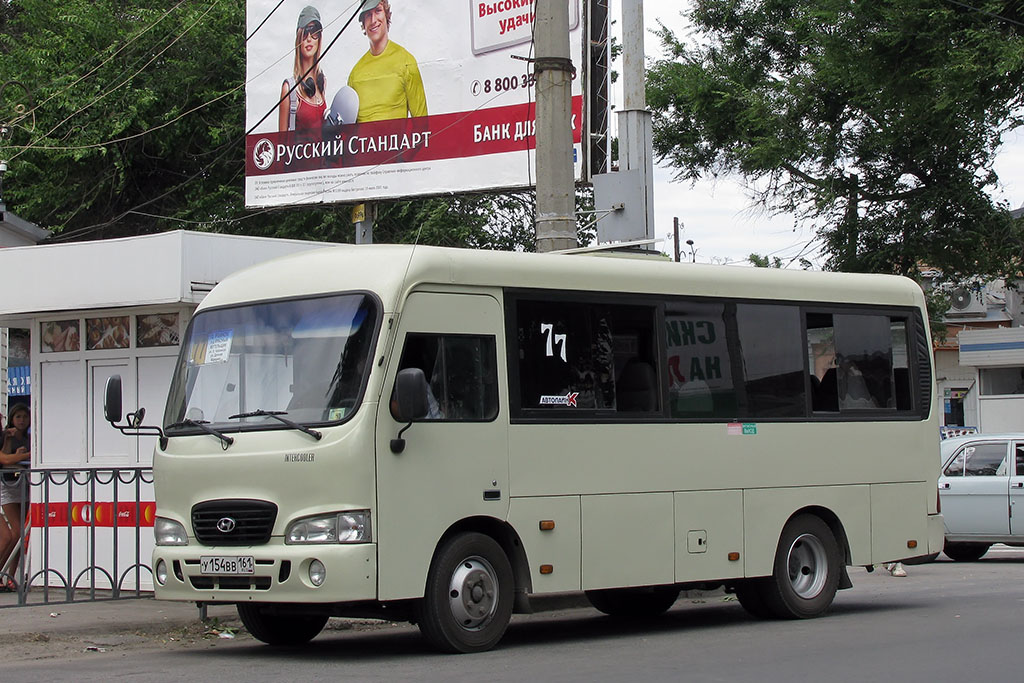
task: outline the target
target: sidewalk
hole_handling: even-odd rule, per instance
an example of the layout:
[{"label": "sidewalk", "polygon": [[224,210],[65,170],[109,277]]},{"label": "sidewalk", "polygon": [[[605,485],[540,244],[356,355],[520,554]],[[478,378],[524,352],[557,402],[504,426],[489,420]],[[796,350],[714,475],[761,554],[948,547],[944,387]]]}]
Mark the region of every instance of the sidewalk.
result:
[{"label": "sidewalk", "polygon": [[[0,631],[5,635],[30,636],[41,635],[49,637],[72,636],[85,638],[106,637],[136,633],[158,635],[201,624],[199,609],[192,603],[157,601],[151,598],[120,600],[105,600],[64,604],[37,605],[0,609]],[[237,614],[233,605],[217,605],[208,607],[208,617],[222,623],[237,623]],[[0,594],[0,607],[16,604],[16,596],[12,594]],[[30,600],[42,599],[38,589],[33,589]],[[51,599],[60,596],[59,591],[51,591]]]}]

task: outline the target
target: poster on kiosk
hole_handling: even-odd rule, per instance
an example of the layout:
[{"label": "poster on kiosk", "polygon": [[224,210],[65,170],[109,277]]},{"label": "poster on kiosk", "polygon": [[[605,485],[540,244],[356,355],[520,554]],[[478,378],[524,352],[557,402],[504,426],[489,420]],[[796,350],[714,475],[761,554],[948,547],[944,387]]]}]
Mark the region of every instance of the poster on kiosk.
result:
[{"label": "poster on kiosk", "polygon": [[[532,65],[535,0],[247,0],[246,151],[246,206],[255,207],[328,202],[345,202],[527,187],[535,176],[532,151],[535,147],[535,79]],[[582,78],[576,77],[572,89],[574,156],[577,179],[584,171]],[[574,65],[582,65],[584,34],[581,0],[569,0],[570,52]]]}]

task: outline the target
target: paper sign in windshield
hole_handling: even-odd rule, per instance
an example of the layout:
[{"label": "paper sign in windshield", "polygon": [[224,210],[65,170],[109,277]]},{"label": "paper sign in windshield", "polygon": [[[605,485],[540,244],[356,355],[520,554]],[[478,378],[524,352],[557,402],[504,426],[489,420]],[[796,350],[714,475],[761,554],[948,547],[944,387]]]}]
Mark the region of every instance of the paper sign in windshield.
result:
[{"label": "paper sign in windshield", "polygon": [[212,331],[205,340],[198,340],[193,343],[190,355],[190,362],[194,365],[224,364],[229,360],[233,337],[233,330]]}]

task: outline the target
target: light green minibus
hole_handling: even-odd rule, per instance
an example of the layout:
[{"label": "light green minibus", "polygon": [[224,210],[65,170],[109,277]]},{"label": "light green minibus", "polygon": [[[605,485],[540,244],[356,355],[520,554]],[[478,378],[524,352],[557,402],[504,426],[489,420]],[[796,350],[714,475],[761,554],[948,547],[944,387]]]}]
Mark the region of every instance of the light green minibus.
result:
[{"label": "light green minibus", "polygon": [[[246,627],[260,640],[276,645],[299,645],[317,636],[331,615],[414,621],[434,646],[453,652],[485,651],[499,642],[513,613],[530,612],[535,595],[577,592],[609,616],[654,616],[670,609],[682,588],[724,586],[752,616],[807,619],[827,612],[838,589],[852,586],[846,569],[938,553],[944,539],[936,492],[939,432],[925,300],[917,283],[896,277],[712,266],[575,254],[529,254],[383,245],[320,249],[255,266],[220,282],[196,311],[184,339],[162,423],[145,429],[135,413],[119,428],[160,434],[153,465],[157,500],[155,589],[158,599],[235,604]],[[108,420],[122,420],[117,381],[108,386]]]}]

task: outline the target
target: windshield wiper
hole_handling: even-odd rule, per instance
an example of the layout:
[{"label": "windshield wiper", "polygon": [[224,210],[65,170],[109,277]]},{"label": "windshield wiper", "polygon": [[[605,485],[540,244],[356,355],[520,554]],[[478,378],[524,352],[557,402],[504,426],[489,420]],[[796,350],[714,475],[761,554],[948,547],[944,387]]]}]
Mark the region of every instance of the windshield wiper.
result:
[{"label": "windshield wiper", "polygon": [[233,444],[234,439],[209,426],[209,422],[204,420],[194,420],[186,417],[184,420],[168,425],[165,429],[172,429],[182,427],[195,427],[207,433],[216,437],[222,441],[224,449]]},{"label": "windshield wiper", "polygon": [[295,422],[285,417],[287,411],[268,411],[260,409],[253,411],[229,416],[228,419],[241,419],[253,417],[270,417],[279,421],[289,427],[303,432],[311,436],[315,439],[319,441],[323,436],[321,432]]}]

